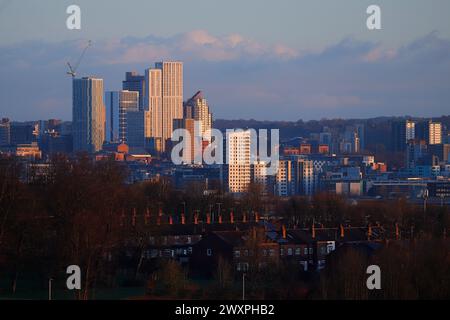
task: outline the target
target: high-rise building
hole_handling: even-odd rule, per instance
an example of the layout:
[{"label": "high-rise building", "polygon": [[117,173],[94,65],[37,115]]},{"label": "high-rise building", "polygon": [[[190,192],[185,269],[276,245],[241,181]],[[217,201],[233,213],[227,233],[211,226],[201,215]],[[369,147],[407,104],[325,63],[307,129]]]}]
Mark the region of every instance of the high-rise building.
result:
[{"label": "high-rise building", "polygon": [[227,132],[226,140],[226,158],[228,166],[227,174],[228,190],[232,193],[242,193],[247,191],[248,186],[251,182],[251,132],[248,130],[244,131]]},{"label": "high-rise building", "polygon": [[269,179],[272,177],[268,174],[268,166],[266,162],[264,161],[255,161],[251,166],[251,170],[252,182],[260,187],[263,195],[267,195],[269,192],[273,193],[273,190],[271,190],[271,184],[273,181],[273,179]]},{"label": "high-rise building", "polygon": [[72,126],[73,136],[73,148],[75,152],[79,151],[96,152],[101,149],[105,139],[105,112],[103,83],[103,79],[88,77],[73,80],[73,117],[72,115],[73,122]]},{"label": "high-rise building", "polygon": [[423,159],[428,155],[428,149],[425,140],[418,140],[420,141],[411,140],[406,147],[406,167],[409,168],[413,168],[418,165],[421,161]]},{"label": "high-rise building", "polygon": [[204,97],[202,91],[198,91],[194,96],[184,103],[184,118],[191,118],[197,121],[201,121],[201,133],[203,137],[204,135],[206,141],[211,141],[212,114],[211,113],[207,101]]},{"label": "high-rise building", "polygon": [[149,110],[145,108],[145,104],[146,96],[145,94],[146,82],[145,76],[140,75],[136,72],[134,71],[132,72],[126,72],[126,78],[122,83],[122,88],[123,90],[140,92],[139,93],[139,109],[143,110],[144,109]]},{"label": "high-rise building", "polygon": [[355,127],[359,140],[359,150],[363,150],[363,152],[366,148],[366,141],[365,136],[366,138],[366,126],[362,123],[358,123],[360,124],[356,124]]},{"label": "high-rise building", "polygon": [[8,118],[2,118],[0,122],[0,146],[5,146],[10,145],[11,141],[11,136],[10,138],[11,133],[11,131],[10,133],[11,127],[10,122]]},{"label": "high-rise building", "polygon": [[416,132],[418,140],[425,140],[427,144],[432,145],[437,144],[441,144],[442,142],[442,124],[438,122],[434,122],[430,120],[431,121],[427,121],[418,123]]},{"label": "high-rise building", "polygon": [[25,144],[29,144],[36,141],[36,137],[38,132],[36,132],[36,128],[37,124],[33,123],[26,122],[24,123],[12,122],[10,126],[10,142],[12,145]]},{"label": "high-rise building", "polygon": [[171,138],[173,130],[173,120],[183,118],[183,62],[165,61],[163,62],[159,62],[155,64],[155,68],[161,70],[161,74],[162,84],[161,88],[162,92],[162,139],[164,142]]},{"label": "high-rise building", "polygon": [[126,135],[126,141],[127,145],[131,148],[145,148],[147,140],[150,136],[149,128],[148,124],[150,119],[150,112],[142,110],[136,110],[131,109],[126,111],[126,122],[127,126]]},{"label": "high-rise building", "polygon": [[110,142],[126,142],[127,136],[127,126],[126,115],[127,111],[139,111],[139,92],[135,91],[121,90],[123,91],[110,91],[105,93],[106,117],[106,140]]},{"label": "high-rise building", "polygon": [[105,137],[106,141],[111,142],[119,142],[119,91],[107,91],[105,94],[105,102],[106,118]]},{"label": "high-rise building", "polygon": [[290,196],[298,194],[307,195],[313,194],[315,190],[315,183],[314,166],[313,161],[300,158],[290,158],[288,159],[280,159],[278,170],[276,176],[275,193],[280,196]]},{"label": "high-rise building", "polygon": [[[184,152],[182,156],[184,163],[201,163],[202,147],[200,134],[201,128],[201,123],[196,121],[193,119],[174,119],[173,129],[185,129],[190,135],[190,140],[185,145]],[[196,147],[196,139],[198,143]]]},{"label": "high-rise building", "polygon": [[[139,92],[123,90],[119,92],[118,98],[119,96],[118,107],[118,114],[119,120],[118,118],[119,128],[118,132],[119,134],[119,142],[128,143],[127,138],[128,137],[127,132],[131,126],[127,122],[127,112],[138,111],[140,110],[138,105],[139,103]],[[149,122],[149,118],[146,118],[146,121]],[[146,125],[149,126],[148,122]]]},{"label": "high-rise building", "polygon": [[150,111],[150,136],[153,138],[162,138],[162,69],[147,69],[145,72],[146,93],[145,105],[146,109]]},{"label": "high-rise building", "polygon": [[416,136],[415,131],[416,133],[416,125],[414,121],[410,120],[403,120],[401,121],[396,121],[392,122],[391,127],[392,151],[405,151],[407,143],[411,140],[414,140]]}]

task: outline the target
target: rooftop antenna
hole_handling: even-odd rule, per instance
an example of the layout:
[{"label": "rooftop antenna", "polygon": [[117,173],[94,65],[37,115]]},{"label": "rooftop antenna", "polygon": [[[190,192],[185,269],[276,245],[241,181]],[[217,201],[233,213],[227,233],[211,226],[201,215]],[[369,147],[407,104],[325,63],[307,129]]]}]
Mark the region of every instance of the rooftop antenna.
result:
[{"label": "rooftop antenna", "polygon": [[79,58],[74,66],[71,65],[70,62],[67,62],[68,68],[69,66],[69,71],[67,71],[67,74],[72,76],[73,80],[75,78],[76,74],[76,72],[87,50],[91,45],[93,41],[89,40],[87,45],[86,46],[83,50]]}]

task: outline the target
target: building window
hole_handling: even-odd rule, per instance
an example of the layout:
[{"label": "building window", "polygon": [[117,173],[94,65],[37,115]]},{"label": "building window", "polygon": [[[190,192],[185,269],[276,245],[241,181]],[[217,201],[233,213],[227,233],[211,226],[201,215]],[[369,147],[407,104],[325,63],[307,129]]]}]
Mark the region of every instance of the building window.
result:
[{"label": "building window", "polygon": [[297,256],[301,254],[301,249],[300,248],[296,248],[295,251],[295,255],[297,255]]},{"label": "building window", "polygon": [[207,256],[212,256],[212,249],[208,249],[206,250]]},{"label": "building window", "polygon": [[293,253],[293,252],[292,248],[288,248],[288,254],[290,257]]},{"label": "building window", "polygon": [[237,258],[241,257],[240,256],[240,252],[241,251],[237,250],[234,252],[234,256]]},{"label": "building window", "polygon": [[306,246],[304,249],[304,255],[308,255],[308,249]]}]

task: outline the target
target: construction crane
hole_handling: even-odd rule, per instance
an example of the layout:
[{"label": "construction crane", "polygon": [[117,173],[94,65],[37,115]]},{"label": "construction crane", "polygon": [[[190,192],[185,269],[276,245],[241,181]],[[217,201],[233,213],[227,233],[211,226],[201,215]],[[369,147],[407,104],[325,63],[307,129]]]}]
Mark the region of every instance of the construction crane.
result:
[{"label": "construction crane", "polygon": [[76,74],[76,72],[87,50],[91,45],[93,43],[89,40],[87,45],[82,52],[82,53],[79,58],[75,65],[72,68],[72,64],[71,66],[70,62],[67,62],[68,68],[69,66],[69,72],[68,70],[67,74],[72,76],[72,78],[75,78]]}]

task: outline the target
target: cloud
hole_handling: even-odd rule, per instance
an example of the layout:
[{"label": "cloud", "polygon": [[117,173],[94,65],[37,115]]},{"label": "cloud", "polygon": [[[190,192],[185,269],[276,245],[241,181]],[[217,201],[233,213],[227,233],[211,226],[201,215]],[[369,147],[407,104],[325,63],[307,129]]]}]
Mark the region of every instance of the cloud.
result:
[{"label": "cloud", "polygon": [[[203,89],[216,117],[223,118],[288,119],[292,120],[328,117],[362,117],[406,114],[428,116],[448,113],[448,103],[450,96],[450,41],[433,32],[397,49],[380,44],[346,38],[318,52],[307,52],[278,43],[271,44],[261,43],[241,34],[213,35],[204,30],[194,30],[169,37],[148,36],[140,38],[132,37],[98,40],[89,49],[79,69],[79,75],[95,75],[105,78],[105,90],[120,90],[125,71],[136,70],[141,72],[155,62],[164,59],[178,59],[185,62],[185,97],[189,96],[199,89]],[[66,61],[75,62],[86,44],[85,40],[55,43],[30,42],[0,47],[0,112],[16,119],[60,117],[71,119],[71,96],[70,79],[66,74]]]},{"label": "cloud", "polygon": [[[143,38],[129,37],[121,39],[108,39],[95,42],[90,50],[90,55],[95,64],[120,65],[146,63],[150,61],[168,59],[177,59],[187,61],[198,61],[217,62],[258,59],[262,61],[285,60],[291,60],[300,56],[299,51],[280,43],[269,45],[263,44],[239,34],[230,34],[222,36],[213,36],[205,30],[195,30],[164,38],[151,35]],[[67,48],[72,48],[71,52],[81,51],[85,41],[64,42],[63,45]]]}]

